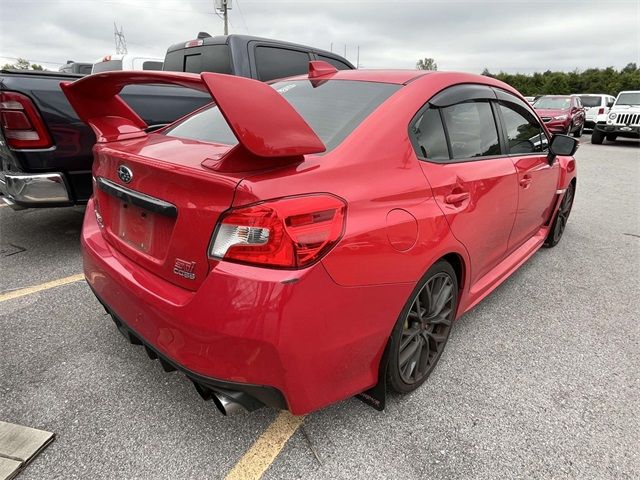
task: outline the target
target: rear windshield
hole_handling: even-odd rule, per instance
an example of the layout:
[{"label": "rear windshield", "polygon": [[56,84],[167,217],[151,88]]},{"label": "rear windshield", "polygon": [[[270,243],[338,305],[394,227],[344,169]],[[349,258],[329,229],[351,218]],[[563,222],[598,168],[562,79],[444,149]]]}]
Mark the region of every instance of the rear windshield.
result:
[{"label": "rear windshield", "polygon": [[[270,85],[284,96],[305,120],[324,143],[328,152],[345,139],[370,113],[401,87],[400,85],[380,83],[336,80],[332,81],[318,82],[301,80],[278,82]],[[237,140],[216,106],[212,105],[167,130],[165,135],[201,141],[233,145],[237,144]]]},{"label": "rear windshield", "polygon": [[570,106],[570,98],[554,97],[542,97],[533,104],[534,108],[539,109],[568,109]]},{"label": "rear windshield", "polygon": [[93,65],[92,73],[95,73],[109,71],[117,71],[122,70],[122,60],[111,60],[97,63]]},{"label": "rear windshield", "polygon": [[602,101],[601,97],[597,96],[582,96],[578,97],[580,98],[584,107],[596,107],[601,105]]},{"label": "rear windshield", "polygon": [[640,92],[629,92],[625,93],[621,93],[616,101],[616,105],[640,105]]},{"label": "rear windshield", "polygon": [[206,45],[181,49],[166,53],[163,70],[196,73],[200,73],[204,71],[208,72],[232,74],[229,46],[225,44],[220,45]]}]

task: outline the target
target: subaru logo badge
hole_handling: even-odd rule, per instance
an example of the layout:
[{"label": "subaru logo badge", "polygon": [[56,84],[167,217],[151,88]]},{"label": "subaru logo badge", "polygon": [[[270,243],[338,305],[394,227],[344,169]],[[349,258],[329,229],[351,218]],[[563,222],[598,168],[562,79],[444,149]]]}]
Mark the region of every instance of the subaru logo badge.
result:
[{"label": "subaru logo badge", "polygon": [[126,183],[130,183],[133,177],[133,173],[131,169],[126,166],[122,165],[121,164],[118,168],[117,172],[118,176],[122,182]]}]

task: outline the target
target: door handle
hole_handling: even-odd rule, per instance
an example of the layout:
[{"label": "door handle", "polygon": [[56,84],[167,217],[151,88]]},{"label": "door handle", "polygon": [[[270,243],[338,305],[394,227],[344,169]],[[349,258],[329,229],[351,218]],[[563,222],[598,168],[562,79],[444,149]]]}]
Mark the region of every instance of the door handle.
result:
[{"label": "door handle", "polygon": [[531,176],[529,175],[525,175],[521,180],[520,178],[519,184],[524,188],[526,188],[531,184],[532,180]]},{"label": "door handle", "polygon": [[463,193],[459,193],[446,195],[444,199],[445,203],[450,204],[458,204],[470,198],[470,196],[469,192],[461,192]]}]

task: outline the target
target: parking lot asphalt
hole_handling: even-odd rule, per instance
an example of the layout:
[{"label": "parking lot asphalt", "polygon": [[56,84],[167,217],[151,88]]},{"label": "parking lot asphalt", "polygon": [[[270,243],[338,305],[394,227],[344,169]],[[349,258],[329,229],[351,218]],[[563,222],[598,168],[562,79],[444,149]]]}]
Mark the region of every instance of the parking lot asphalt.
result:
[{"label": "parking lot asphalt", "polygon": [[[640,324],[640,148],[637,140],[591,145],[586,134],[576,155],[579,170],[576,200],[563,240],[556,248],[541,250],[481,304],[458,321],[438,367],[423,387],[406,397],[391,395],[385,412],[378,412],[353,398],[308,415],[264,474],[264,478],[427,478],[432,479],[527,478],[640,479]],[[222,417],[210,402],[203,402],[183,375],[163,373],[160,365],[123,339],[82,280],[0,302],[0,420],[56,432],[57,438],[21,475],[22,480],[52,478],[223,478],[279,414],[268,408],[236,417]],[[78,242],[83,210],[78,208],[14,211],[0,207],[0,294],[81,273],[81,261]]]}]

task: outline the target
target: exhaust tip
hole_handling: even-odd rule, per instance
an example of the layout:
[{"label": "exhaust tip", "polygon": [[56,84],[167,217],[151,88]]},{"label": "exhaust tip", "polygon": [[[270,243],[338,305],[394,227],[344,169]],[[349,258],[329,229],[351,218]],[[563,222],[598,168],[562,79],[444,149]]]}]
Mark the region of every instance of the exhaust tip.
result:
[{"label": "exhaust tip", "polygon": [[216,392],[212,392],[211,398],[214,403],[216,407],[223,415],[228,416],[235,415],[246,411],[244,407],[239,403],[233,400],[229,397],[223,394]]}]

